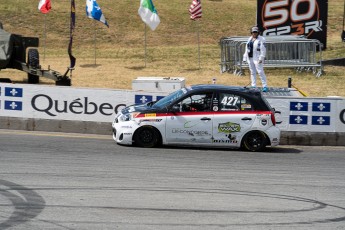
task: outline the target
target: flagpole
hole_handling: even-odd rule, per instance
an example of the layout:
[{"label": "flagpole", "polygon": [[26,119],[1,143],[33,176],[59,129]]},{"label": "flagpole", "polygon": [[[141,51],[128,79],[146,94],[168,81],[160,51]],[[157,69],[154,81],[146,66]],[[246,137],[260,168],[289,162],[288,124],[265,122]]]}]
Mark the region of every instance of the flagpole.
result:
[{"label": "flagpole", "polygon": [[96,21],[94,21],[94,64],[96,67]]},{"label": "flagpole", "polygon": [[201,68],[200,65],[200,43],[199,28],[199,20],[197,20],[197,33],[198,47],[198,55],[199,69]]},{"label": "flagpole", "polygon": [[145,67],[146,69],[147,57],[147,48],[146,41],[147,43],[146,39],[147,34],[146,30],[147,32],[146,26],[146,22],[145,25]]},{"label": "flagpole", "polygon": [[46,48],[46,14],[44,14],[44,55],[43,60],[45,60]]}]

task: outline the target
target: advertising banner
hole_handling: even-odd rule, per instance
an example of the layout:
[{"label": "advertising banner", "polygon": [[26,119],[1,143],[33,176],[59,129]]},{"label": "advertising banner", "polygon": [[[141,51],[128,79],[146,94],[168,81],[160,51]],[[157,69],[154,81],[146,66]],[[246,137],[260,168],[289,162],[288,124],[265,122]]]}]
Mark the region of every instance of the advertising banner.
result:
[{"label": "advertising banner", "polygon": [[328,0],[257,0],[257,25],[263,32],[263,36],[280,35],[303,35],[310,39],[318,39],[323,44],[323,48],[326,48],[327,38],[327,27],[328,5]]},{"label": "advertising banner", "polygon": [[100,122],[111,122],[114,118],[116,113],[127,105],[131,105],[135,103],[145,103],[153,100],[157,100],[166,95],[166,93],[149,93],[140,91],[122,90],[98,89],[77,88],[65,87],[33,85],[5,84],[0,84],[0,116],[12,117],[33,118],[61,120],[95,121]]}]

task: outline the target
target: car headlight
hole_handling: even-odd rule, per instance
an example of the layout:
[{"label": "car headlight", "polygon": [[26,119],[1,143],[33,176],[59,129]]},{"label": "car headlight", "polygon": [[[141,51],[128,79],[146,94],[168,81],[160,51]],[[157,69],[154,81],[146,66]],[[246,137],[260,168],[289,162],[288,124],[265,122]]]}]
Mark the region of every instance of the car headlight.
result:
[{"label": "car headlight", "polygon": [[118,120],[122,122],[129,121],[135,118],[139,113],[128,113],[126,114],[122,114],[122,115],[118,117]]},{"label": "car headlight", "polygon": [[118,118],[120,119],[118,120],[123,121],[130,121],[131,119],[131,114],[124,114]]}]

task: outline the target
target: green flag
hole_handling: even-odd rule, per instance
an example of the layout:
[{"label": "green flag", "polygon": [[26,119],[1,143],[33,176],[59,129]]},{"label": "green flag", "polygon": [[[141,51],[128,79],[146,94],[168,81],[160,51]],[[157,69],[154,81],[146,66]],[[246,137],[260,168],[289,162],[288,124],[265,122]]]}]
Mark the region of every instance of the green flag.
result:
[{"label": "green flag", "polygon": [[140,6],[138,10],[138,14],[139,14],[143,22],[147,24],[151,29],[151,30],[155,30],[158,25],[159,25],[160,21],[158,14],[153,4],[152,0],[141,0],[140,2]]}]

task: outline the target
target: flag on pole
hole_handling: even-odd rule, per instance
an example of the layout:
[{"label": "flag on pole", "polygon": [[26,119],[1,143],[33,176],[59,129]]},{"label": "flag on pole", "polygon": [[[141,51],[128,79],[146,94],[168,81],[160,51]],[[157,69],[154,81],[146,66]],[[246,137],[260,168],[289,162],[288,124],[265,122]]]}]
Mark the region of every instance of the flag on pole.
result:
[{"label": "flag on pole", "polygon": [[40,0],[38,7],[39,10],[44,14],[50,13],[49,12],[51,8],[51,1],[49,0]]},{"label": "flag on pole", "polygon": [[75,1],[73,0],[71,0],[71,10],[70,27],[70,40],[68,48],[68,52],[70,59],[70,69],[73,69],[76,63],[76,59],[72,54],[73,35],[74,33],[76,16],[75,7]]},{"label": "flag on pole", "polygon": [[202,13],[201,2],[200,0],[193,0],[189,10],[191,20],[196,20],[202,17]]},{"label": "flag on pole", "polygon": [[139,14],[143,22],[147,24],[153,31],[156,29],[160,22],[160,20],[157,11],[154,6],[152,0],[141,0],[140,2],[140,6],[138,10],[138,14]]},{"label": "flag on pole", "polygon": [[99,6],[96,1],[97,0],[86,0],[86,14],[88,18],[94,19],[103,23],[108,27],[110,27],[109,26]]}]

